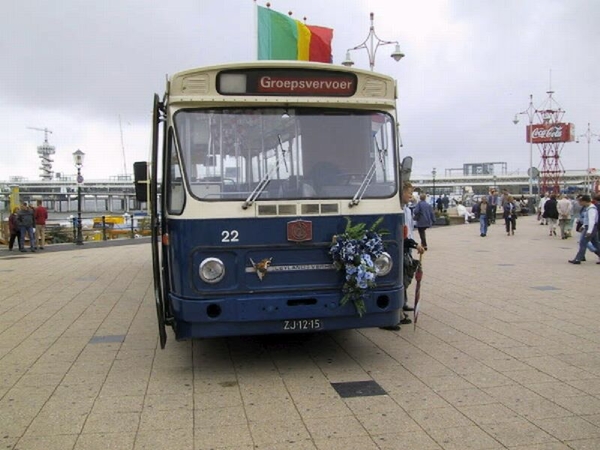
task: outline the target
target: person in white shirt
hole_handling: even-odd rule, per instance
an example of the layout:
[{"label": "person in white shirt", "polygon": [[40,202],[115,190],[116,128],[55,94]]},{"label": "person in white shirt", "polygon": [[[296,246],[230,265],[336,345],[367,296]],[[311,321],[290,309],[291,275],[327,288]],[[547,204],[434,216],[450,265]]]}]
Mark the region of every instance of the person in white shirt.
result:
[{"label": "person in white shirt", "polygon": [[564,195],[560,195],[559,200],[557,203],[557,207],[559,215],[559,227],[561,235],[561,239],[567,239],[567,229],[570,222],[573,208],[570,200]]},{"label": "person in white shirt", "polygon": [[543,218],[544,212],[544,207],[545,203],[549,200],[550,196],[551,195],[547,192],[546,192],[544,197],[541,198],[539,203],[538,210],[538,220],[540,220],[540,225],[546,225],[548,224],[547,219]]},{"label": "person in white shirt", "polygon": [[464,217],[464,223],[467,224],[469,223],[469,219],[473,219],[475,217],[474,214],[470,213],[467,209],[462,203],[462,201],[458,201],[457,206],[457,212],[458,216],[463,217]]}]

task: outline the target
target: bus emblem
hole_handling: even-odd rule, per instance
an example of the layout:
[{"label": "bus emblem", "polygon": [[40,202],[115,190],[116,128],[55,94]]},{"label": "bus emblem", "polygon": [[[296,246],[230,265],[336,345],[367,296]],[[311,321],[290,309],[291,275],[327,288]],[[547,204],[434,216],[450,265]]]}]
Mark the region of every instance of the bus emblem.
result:
[{"label": "bus emblem", "polygon": [[288,241],[298,242],[309,241],[313,239],[312,232],[312,222],[303,220],[296,220],[287,223],[287,237]]},{"label": "bus emblem", "polygon": [[271,265],[272,259],[273,258],[266,258],[257,263],[255,263],[250,257],[250,261],[253,266],[260,281],[262,281],[263,277],[267,274],[269,266]]}]

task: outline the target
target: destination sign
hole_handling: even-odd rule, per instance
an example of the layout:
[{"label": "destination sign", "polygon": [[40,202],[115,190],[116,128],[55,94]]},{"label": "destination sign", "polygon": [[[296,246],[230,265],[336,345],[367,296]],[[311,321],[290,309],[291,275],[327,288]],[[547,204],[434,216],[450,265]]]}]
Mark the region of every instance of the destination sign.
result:
[{"label": "destination sign", "polygon": [[251,69],[244,71],[224,71],[219,74],[217,80],[217,89],[220,94],[227,95],[312,96],[343,97],[349,97],[355,94],[357,87],[357,78],[354,74],[335,71],[296,69]]}]

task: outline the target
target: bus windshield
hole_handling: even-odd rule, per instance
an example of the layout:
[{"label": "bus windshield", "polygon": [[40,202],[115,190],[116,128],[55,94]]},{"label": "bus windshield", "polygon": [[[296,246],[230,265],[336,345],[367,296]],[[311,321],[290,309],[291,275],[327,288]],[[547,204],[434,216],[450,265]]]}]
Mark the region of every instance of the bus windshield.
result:
[{"label": "bus windshield", "polygon": [[169,151],[174,152],[178,149],[184,176],[191,194],[198,199],[208,201],[246,200],[253,196],[256,201],[303,199],[353,199],[359,193],[361,198],[386,198],[395,194],[397,187],[396,153],[393,118],[384,112],[346,109],[284,108],[232,108],[228,109],[183,109],[175,113],[174,119],[176,140]]}]

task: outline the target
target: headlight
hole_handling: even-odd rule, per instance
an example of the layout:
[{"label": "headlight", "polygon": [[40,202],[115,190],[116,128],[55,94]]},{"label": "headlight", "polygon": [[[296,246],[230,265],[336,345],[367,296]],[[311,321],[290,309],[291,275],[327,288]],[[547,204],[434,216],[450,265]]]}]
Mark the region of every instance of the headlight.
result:
[{"label": "headlight", "polygon": [[217,258],[207,258],[200,263],[199,272],[199,276],[204,282],[213,284],[218,282],[224,277],[225,273],[225,268],[223,262]]},{"label": "headlight", "polygon": [[378,276],[384,276],[388,274],[391,270],[393,266],[393,262],[391,256],[387,252],[383,252],[374,262],[377,277]]}]

